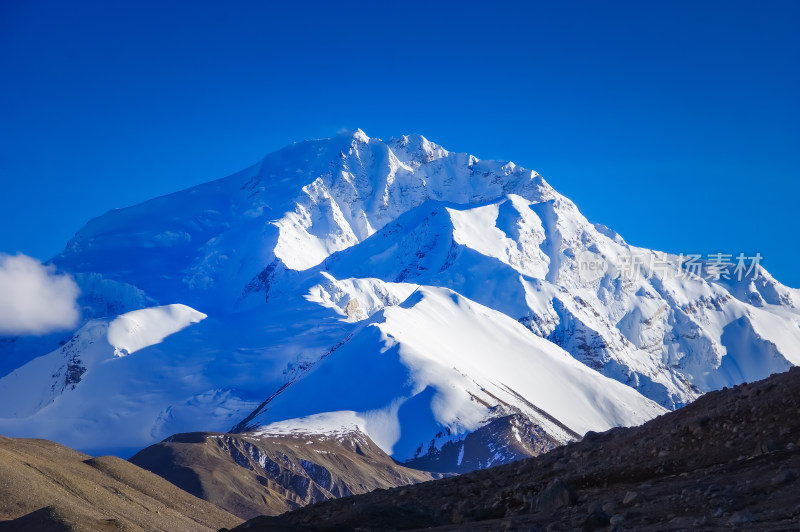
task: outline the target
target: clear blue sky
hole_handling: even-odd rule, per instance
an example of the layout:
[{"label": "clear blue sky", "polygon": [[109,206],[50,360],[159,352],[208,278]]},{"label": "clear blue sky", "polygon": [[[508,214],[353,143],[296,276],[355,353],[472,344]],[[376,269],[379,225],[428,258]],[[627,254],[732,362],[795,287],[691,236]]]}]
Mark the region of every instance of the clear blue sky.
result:
[{"label": "clear blue sky", "polygon": [[468,151],[481,158],[506,159],[539,171],[560,191],[573,199],[588,218],[618,230],[630,243],[678,253],[760,252],[768,269],[786,284],[800,288],[800,248],[797,235],[800,198],[800,1],[553,1],[508,3],[468,2],[278,2],[0,1],[0,252],[21,252],[44,259],[54,256],[87,220],[109,210],[230,174],[294,140],[331,136],[343,128],[362,128],[371,136],[384,138],[417,131],[453,151]]}]

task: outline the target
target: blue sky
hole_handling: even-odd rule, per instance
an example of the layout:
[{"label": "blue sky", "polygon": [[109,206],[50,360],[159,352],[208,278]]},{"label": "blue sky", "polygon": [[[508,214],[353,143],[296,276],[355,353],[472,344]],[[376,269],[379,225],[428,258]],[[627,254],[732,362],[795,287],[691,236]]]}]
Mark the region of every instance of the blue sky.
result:
[{"label": "blue sky", "polygon": [[87,220],[106,211],[233,173],[292,141],[331,136],[343,128],[360,128],[381,139],[417,131],[451,150],[508,160],[539,171],[560,191],[575,201],[589,219],[612,227],[633,244],[679,253],[762,253],[765,266],[782,282],[800,288],[800,250],[796,242],[800,165],[800,1],[465,2],[51,2],[0,2],[0,252],[22,252],[45,260],[55,255]]}]

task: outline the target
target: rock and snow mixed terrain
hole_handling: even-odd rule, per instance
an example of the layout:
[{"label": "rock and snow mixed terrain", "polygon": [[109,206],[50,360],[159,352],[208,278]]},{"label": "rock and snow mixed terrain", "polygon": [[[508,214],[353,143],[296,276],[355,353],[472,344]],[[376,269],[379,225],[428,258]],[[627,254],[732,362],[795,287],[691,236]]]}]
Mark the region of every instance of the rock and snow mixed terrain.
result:
[{"label": "rock and snow mixed terrain", "polygon": [[442,476],[399,465],[355,426],[344,425],[339,430],[321,434],[330,427],[328,418],[323,426],[316,426],[318,419],[301,423],[298,431],[293,423],[290,431],[274,427],[269,434],[236,434],[202,433],[176,434],[164,441],[146,448],[131,457],[130,462],[164,478],[186,491],[242,518],[250,518],[260,515],[276,515],[319,501],[432,480]]},{"label": "rock and snow mixed terrain", "polygon": [[[326,434],[352,422],[396,460],[430,464],[446,455],[451,471],[465,460],[479,468],[506,461],[514,454],[508,447],[464,457],[468,435],[506,419],[504,435],[524,434],[543,448],[615,426],[638,424],[693,400],[706,391],[760,378],[800,363],[800,292],[781,285],[762,269],[742,280],[712,280],[680,270],[642,266],[643,275],[628,279],[617,266],[633,254],[660,260],[676,258],[630,245],[610,229],[588,222],[572,202],[558,193],[536,173],[512,164],[452,153],[416,134],[385,142],[359,132],[294,144],[229,177],[109,213],[89,222],[52,262],[73,275],[83,290],[84,323],[71,337],[7,338],[0,341],[0,434],[49,438],[87,451],[125,454],[178,432],[287,430],[287,419]],[[578,258],[588,252],[611,265],[595,279],[581,278]]]},{"label": "rock and snow mixed terrain", "polygon": [[389,529],[414,531],[581,530],[690,531],[751,530],[780,532],[800,529],[800,508],[797,503],[797,486],[800,475],[800,418],[797,414],[800,403],[800,367],[764,380],[706,394],[691,405],[633,428],[616,428],[602,434],[592,433],[581,441],[562,446],[545,455],[445,479],[316,504],[276,517],[257,517],[237,527],[234,531],[262,532],[284,530],[327,532],[336,530],[381,531]]},{"label": "rock and snow mixed terrain", "polygon": [[479,305],[445,288],[421,287],[399,305],[384,308],[363,324],[345,343],[317,363],[313,370],[263,406],[248,422],[249,427],[317,414],[320,406],[305,398],[324,397],[325,408],[334,411],[353,410],[352,405],[358,405],[363,428],[380,447],[399,459],[417,458],[430,447],[426,443],[443,430],[450,430],[439,439],[457,438],[480,427],[490,419],[520,411],[561,443],[596,427],[639,424],[663,412],[661,408],[629,387],[605,377],[582,364],[560,348],[535,335],[518,322],[497,311]]}]

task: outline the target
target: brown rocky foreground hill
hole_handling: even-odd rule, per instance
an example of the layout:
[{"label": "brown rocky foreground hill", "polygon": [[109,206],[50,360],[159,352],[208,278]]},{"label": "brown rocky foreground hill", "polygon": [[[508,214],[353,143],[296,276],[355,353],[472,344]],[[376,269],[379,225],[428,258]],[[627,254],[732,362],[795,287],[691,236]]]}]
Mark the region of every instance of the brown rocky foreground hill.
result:
[{"label": "brown rocky foreground hill", "polygon": [[94,458],[50,441],[0,437],[0,531],[54,532],[59,531],[201,531],[232,527],[242,520],[212,504],[190,495],[167,481],[124,460],[110,456]]},{"label": "brown rocky foreground hill", "polygon": [[134,455],[131,462],[161,476],[190,493],[215,504],[240,517],[248,518],[260,515],[276,515],[314,502],[386,488],[423,482],[442,476],[400,466],[368,437],[357,430],[336,436],[313,434],[285,434],[277,435],[202,433],[177,434]]},{"label": "brown rocky foreground hill", "polygon": [[583,441],[563,446],[542,456],[465,475],[315,504],[278,517],[257,517],[235,529],[251,531],[414,530],[432,527],[439,530],[709,530],[731,529],[762,530],[799,530],[800,522],[800,367],[758,382],[706,394],[688,406],[633,428],[587,434]]}]

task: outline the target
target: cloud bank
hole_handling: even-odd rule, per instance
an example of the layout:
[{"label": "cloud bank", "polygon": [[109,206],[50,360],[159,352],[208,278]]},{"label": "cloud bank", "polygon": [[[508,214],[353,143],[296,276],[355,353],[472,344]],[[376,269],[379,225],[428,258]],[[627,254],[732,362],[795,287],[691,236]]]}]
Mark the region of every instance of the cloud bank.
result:
[{"label": "cloud bank", "polygon": [[39,335],[76,326],[81,315],[76,300],[81,291],[70,275],[56,273],[54,266],[46,266],[36,259],[21,254],[12,256],[0,253],[0,335]]}]

